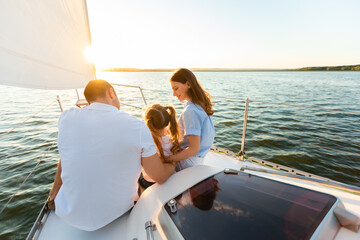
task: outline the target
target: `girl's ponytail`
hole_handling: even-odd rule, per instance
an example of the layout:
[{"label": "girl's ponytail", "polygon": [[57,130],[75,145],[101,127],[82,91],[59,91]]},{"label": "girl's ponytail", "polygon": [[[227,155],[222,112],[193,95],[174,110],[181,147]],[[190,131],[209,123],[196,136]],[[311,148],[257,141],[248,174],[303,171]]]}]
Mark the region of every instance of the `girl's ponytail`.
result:
[{"label": "girl's ponytail", "polygon": [[172,106],[168,106],[164,108],[169,111],[170,119],[169,123],[170,139],[173,145],[171,149],[172,153],[174,154],[180,150],[180,145],[179,141],[180,137],[180,130],[177,121],[176,116],[176,112],[174,107]]},{"label": "girl's ponytail", "polygon": [[164,163],[165,158],[161,142],[160,137],[159,128],[156,126],[160,124],[159,123],[157,120],[161,115],[160,115],[159,111],[150,107],[148,107],[145,112],[145,123],[148,127],[151,133],[155,144],[161,157],[161,159]]},{"label": "girl's ponytail", "polygon": [[165,158],[164,152],[162,146],[162,140],[161,138],[163,133],[162,131],[165,127],[169,126],[170,136],[170,140],[173,145],[171,149],[170,149],[172,153],[177,153],[180,149],[180,145],[179,141],[180,137],[180,130],[177,123],[176,118],[176,112],[173,106],[164,107],[159,104],[155,104],[148,106],[145,110],[144,114],[144,118],[145,122],[149,129],[153,137],[154,141],[163,162]]}]

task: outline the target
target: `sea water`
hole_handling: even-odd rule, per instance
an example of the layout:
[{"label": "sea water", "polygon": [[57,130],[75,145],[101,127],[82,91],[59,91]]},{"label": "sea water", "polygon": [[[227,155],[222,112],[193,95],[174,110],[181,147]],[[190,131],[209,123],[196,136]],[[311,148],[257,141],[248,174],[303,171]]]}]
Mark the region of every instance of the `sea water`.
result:
[{"label": "sea water", "polygon": [[[245,144],[246,155],[270,161],[360,187],[360,113],[360,93],[360,72],[200,72],[195,74],[206,90],[212,95],[215,112],[213,119],[216,131],[215,146],[236,152],[240,151],[244,118],[245,99],[249,97],[249,108]],[[61,113],[56,97],[59,95],[64,109],[72,107],[78,98],[75,90],[59,91],[38,90],[4,86],[0,86],[0,211],[4,207],[14,193],[18,192],[0,215],[0,239],[22,239],[26,237],[46,199],[54,177],[58,155],[56,143],[57,135],[57,120]],[[142,87],[145,100],[147,104],[159,103],[164,105],[171,104],[175,106],[179,114],[182,110],[183,103],[179,103],[172,94],[168,80],[171,73],[159,72],[115,73],[98,72],[97,77],[115,83]],[[139,88],[116,87],[121,104],[121,110],[141,119],[141,109],[145,104]],[[77,91],[82,99],[82,88]],[[334,109],[342,111],[318,110],[323,109]],[[12,132],[5,134],[16,126]]]}]

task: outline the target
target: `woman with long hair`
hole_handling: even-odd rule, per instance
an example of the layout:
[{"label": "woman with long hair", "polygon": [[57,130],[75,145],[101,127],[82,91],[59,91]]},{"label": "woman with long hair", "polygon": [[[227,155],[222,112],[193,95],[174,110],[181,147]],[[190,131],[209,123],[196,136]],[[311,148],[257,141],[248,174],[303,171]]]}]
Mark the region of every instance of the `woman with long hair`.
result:
[{"label": "woman with long hair", "polygon": [[187,101],[178,121],[183,137],[181,144],[180,144],[182,151],[168,157],[167,158],[168,161],[178,162],[176,170],[178,171],[185,168],[196,165],[201,165],[205,156],[209,151],[213,143],[215,132],[212,120],[212,116],[214,112],[210,94],[202,88],[201,84],[197,80],[195,75],[189,70],[184,68],[180,68],[171,76],[170,81],[171,87],[173,91],[173,96],[176,96],[180,102]]}]

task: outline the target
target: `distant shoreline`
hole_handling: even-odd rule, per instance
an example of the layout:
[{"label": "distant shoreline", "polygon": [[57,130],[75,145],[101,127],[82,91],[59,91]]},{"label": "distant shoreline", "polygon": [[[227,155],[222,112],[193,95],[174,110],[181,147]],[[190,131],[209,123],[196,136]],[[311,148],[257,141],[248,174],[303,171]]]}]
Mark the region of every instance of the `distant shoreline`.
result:
[{"label": "distant shoreline", "polygon": [[[313,67],[307,67],[295,69],[248,69],[228,68],[190,68],[192,71],[197,72],[274,72],[301,71],[360,71],[360,65],[347,65],[343,66],[335,66]],[[109,72],[173,72],[177,69],[167,68],[148,69],[130,68],[111,68],[109,69],[100,70],[98,71]]]}]

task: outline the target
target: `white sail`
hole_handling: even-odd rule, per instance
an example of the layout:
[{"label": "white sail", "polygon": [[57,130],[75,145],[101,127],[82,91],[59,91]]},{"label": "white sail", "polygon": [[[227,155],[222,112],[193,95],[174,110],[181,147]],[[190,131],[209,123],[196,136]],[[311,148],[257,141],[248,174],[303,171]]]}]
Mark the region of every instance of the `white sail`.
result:
[{"label": "white sail", "polygon": [[0,84],[23,87],[47,89],[71,89],[84,87],[88,81],[95,77],[95,70],[94,65],[86,60],[84,54],[84,50],[91,42],[87,13],[86,4],[85,0],[0,0]]}]

